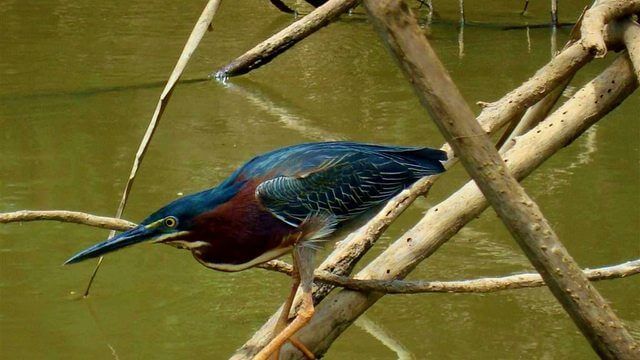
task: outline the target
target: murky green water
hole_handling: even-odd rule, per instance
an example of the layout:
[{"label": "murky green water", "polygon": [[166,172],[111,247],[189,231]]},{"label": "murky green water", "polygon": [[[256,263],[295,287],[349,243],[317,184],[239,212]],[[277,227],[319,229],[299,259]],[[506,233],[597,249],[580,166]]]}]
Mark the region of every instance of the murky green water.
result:
[{"label": "murky green water", "polygon": [[[157,85],[167,78],[204,1],[0,1],[0,212],[24,209],[71,209],[106,215],[114,214],[135,152],[162,88]],[[153,359],[226,358],[254,332],[288,294],[288,278],[258,269],[234,274],[217,273],[200,266],[184,251],[148,244],[107,257],[89,300],[76,300],[94,267],[92,262],[64,268],[59,265],[74,252],[106,237],[107,231],[60,223],[27,223],[0,226],[0,357],[6,359]],[[214,185],[245,160],[261,152],[289,144],[331,138],[383,143],[439,146],[443,141],[360,10],[318,33],[264,68],[224,86],[211,81],[182,84],[176,91],[141,170],[126,212],[126,218],[137,221],[181,192],[186,193]],[[606,119],[535,172],[525,183],[574,257],[585,267],[626,261],[640,255],[640,124],[637,117],[640,98],[636,93]],[[386,296],[366,316],[416,358],[528,359],[595,358],[591,349],[545,288],[484,295],[436,295]],[[459,48],[455,3],[435,2],[442,21],[433,23],[430,39],[469,102],[495,100],[527,78],[550,57],[549,28],[505,31],[495,26],[466,26],[463,51]],[[469,226],[412,274],[413,279],[455,279],[502,274],[531,268],[494,214],[490,211]],[[200,78],[293,20],[261,1],[224,2],[215,20],[214,32],[207,34],[184,78]],[[519,2],[467,1],[468,20],[506,24],[538,23],[547,20],[547,3],[532,2],[529,16],[521,18]],[[328,359],[393,359],[397,356],[359,326],[352,326],[326,355]],[[640,337],[640,279],[632,278],[597,284],[635,335]],[[428,202],[418,201],[376,246],[376,253],[410,226],[426,208],[466,180],[463,170],[455,169],[438,184]],[[582,1],[561,1],[561,20],[572,21],[583,5]],[[573,82],[578,86],[593,77],[609,60],[591,63]],[[558,45],[566,39],[567,29],[558,32]]]}]

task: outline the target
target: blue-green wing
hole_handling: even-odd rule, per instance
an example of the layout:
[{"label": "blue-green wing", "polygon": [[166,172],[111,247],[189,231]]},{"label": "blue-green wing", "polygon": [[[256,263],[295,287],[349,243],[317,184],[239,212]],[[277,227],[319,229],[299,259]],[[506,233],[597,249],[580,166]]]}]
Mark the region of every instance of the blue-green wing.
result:
[{"label": "blue-green wing", "polygon": [[338,226],[384,203],[423,176],[439,172],[443,170],[438,160],[428,160],[436,163],[423,164],[415,161],[409,161],[398,155],[370,153],[349,153],[328,159],[317,167],[294,176],[279,176],[261,183],[256,189],[256,196],[263,205],[278,218],[291,225],[298,226],[307,219],[316,215],[331,216],[336,222]]}]

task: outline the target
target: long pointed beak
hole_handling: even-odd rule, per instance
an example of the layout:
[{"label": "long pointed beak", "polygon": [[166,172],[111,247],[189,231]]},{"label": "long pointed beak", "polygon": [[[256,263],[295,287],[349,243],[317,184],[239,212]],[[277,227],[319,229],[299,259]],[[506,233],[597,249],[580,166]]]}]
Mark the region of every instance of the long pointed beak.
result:
[{"label": "long pointed beak", "polygon": [[153,239],[154,232],[143,225],[141,225],[117,235],[110,239],[95,245],[76,254],[65,262],[64,265],[77,263],[90,258],[95,258],[124,247],[143,242],[144,241]]}]

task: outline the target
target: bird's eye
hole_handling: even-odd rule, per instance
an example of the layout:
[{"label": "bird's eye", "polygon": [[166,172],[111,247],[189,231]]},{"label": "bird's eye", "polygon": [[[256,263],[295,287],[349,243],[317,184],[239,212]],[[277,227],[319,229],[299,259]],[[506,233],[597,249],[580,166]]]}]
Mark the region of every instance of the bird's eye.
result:
[{"label": "bird's eye", "polygon": [[170,228],[173,228],[177,226],[178,222],[176,218],[172,216],[170,216],[164,219],[164,225]]}]

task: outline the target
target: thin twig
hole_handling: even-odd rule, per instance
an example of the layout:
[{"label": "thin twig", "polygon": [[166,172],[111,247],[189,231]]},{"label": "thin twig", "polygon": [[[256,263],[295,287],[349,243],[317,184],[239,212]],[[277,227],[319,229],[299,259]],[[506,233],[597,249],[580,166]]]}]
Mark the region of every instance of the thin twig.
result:
[{"label": "thin twig", "polygon": [[[116,218],[120,218],[123,213],[138,170],[161,118],[175,87],[178,82],[192,55],[206,32],[211,29],[212,19],[217,10],[221,0],[209,0],[192,31],[166,84],[161,95],[153,115],[137,151],[131,171],[123,192],[121,200],[116,213]],[[90,278],[84,293],[84,297],[88,296],[91,287],[97,273],[103,261],[103,257],[100,257]],[[111,231],[108,238],[112,238],[115,235],[115,231]]]},{"label": "thin twig", "polygon": [[82,224],[95,227],[120,231],[128,230],[136,226],[136,224],[122,219],[108,217],[98,216],[86,213],[74,211],[60,210],[48,210],[42,211],[23,210],[15,212],[0,213],[0,223],[24,222],[39,221],[46,220]]},{"label": "thin twig", "polygon": [[[388,294],[454,293],[487,293],[508,290],[547,286],[539,273],[524,273],[495,277],[450,281],[430,281],[420,280],[414,281],[392,280],[358,279],[335,275],[329,272],[315,270],[313,280],[356,291],[369,292],[378,292]],[[640,274],[640,259],[635,259],[624,263],[596,268],[583,270],[586,277],[591,281],[608,280]],[[284,261],[273,260],[259,266],[266,270],[278,272],[291,276],[292,266]]]},{"label": "thin twig", "polygon": [[[391,294],[411,294],[431,292],[490,292],[528,287],[539,287],[545,285],[538,274],[532,273],[526,273],[501,277],[454,281],[416,281],[355,279],[337,275],[321,270],[315,270],[314,275],[314,280],[325,283],[354,290],[383,292]],[[44,221],[55,221],[79,224],[95,227],[122,231],[133,228],[137,224],[121,219],[99,216],[81,212],[61,210],[43,211],[22,210],[16,212],[0,213],[0,223]],[[640,259],[621,264],[593,269],[583,270],[590,280],[603,280],[624,277],[640,273]],[[292,265],[280,260],[273,260],[259,266],[264,269],[279,272],[290,276],[292,271]]]}]

